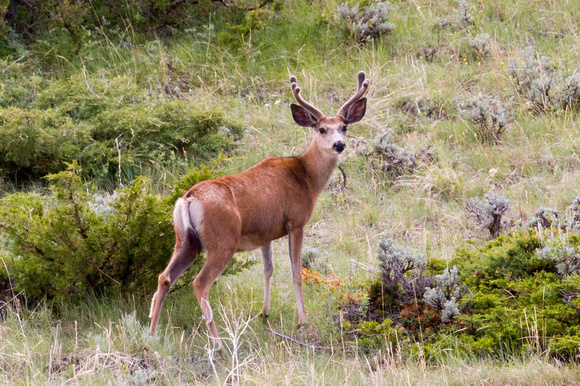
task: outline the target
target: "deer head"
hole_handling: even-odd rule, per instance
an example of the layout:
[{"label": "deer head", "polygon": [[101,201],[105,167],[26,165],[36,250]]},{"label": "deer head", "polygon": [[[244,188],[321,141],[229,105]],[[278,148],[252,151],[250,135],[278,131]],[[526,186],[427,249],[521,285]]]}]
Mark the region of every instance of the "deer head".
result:
[{"label": "deer head", "polygon": [[356,93],[343,105],[335,116],[331,117],[327,117],[319,110],[304,100],[300,94],[301,89],[297,84],[297,79],[293,76],[289,77],[293,94],[299,105],[291,104],[292,115],[296,123],[301,126],[314,129],[316,133],[313,141],[320,150],[337,155],[341,153],[345,148],[345,141],[348,126],[359,121],[365,116],[367,98],[362,98],[368,89],[369,84],[369,80],[365,80],[365,73],[361,70],[358,74],[358,87]]}]

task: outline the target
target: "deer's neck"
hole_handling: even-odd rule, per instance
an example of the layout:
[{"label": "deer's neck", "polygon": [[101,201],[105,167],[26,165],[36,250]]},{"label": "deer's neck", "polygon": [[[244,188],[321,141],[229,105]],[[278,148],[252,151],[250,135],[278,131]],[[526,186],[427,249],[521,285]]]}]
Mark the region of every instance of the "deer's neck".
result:
[{"label": "deer's neck", "polygon": [[338,155],[320,150],[314,141],[312,141],[307,150],[297,158],[302,161],[306,169],[309,182],[317,196],[322,191],[327,184],[338,162]]}]

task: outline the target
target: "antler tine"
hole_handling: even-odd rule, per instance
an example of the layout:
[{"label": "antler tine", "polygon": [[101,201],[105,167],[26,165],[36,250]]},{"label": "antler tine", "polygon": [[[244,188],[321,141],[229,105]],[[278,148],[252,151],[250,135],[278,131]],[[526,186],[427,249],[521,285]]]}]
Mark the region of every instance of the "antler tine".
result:
[{"label": "antler tine", "polygon": [[357,91],[354,96],[349,99],[340,109],[337,115],[344,116],[345,111],[355,102],[359,100],[366,92],[368,89],[370,82],[368,79],[364,80],[366,76],[364,71],[360,71],[358,74],[358,86]]},{"label": "antler tine", "polygon": [[300,94],[301,89],[297,84],[297,79],[295,76],[291,76],[290,81],[293,94],[297,102],[314,116],[316,120],[320,120],[324,115],[322,112],[304,100]]}]

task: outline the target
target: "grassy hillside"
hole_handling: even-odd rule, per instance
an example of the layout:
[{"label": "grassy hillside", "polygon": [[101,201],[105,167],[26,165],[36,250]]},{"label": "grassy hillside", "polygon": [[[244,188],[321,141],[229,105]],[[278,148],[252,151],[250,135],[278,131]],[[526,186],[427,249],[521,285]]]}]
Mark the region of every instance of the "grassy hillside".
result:
[{"label": "grassy hillside", "polygon": [[[576,363],[580,341],[549,338],[551,317],[565,324],[577,318],[577,296],[566,306],[556,294],[579,280],[558,278],[555,265],[515,281],[511,272],[498,278],[477,262],[498,259],[501,270],[513,256],[503,252],[504,242],[525,227],[533,229],[531,255],[548,239],[570,232],[570,245],[577,248],[574,200],[580,194],[579,123],[580,94],[580,2],[508,1],[393,1],[384,20],[395,28],[371,39],[340,17],[339,1],[284,0],[270,3],[233,2],[230,7],[208,2],[177,9],[144,8],[148,2],[127,1],[127,10],[106,11],[106,2],[70,2],[72,9],[46,2],[30,20],[7,9],[2,26],[0,92],[0,245],[2,292],[0,299],[0,376],[5,382],[146,383],[420,383],[573,383],[580,375]],[[212,353],[200,311],[189,283],[193,269],[168,297],[156,338],[147,337],[149,303],[155,272],[148,271],[122,292],[109,278],[112,262],[99,277],[99,293],[93,294],[85,281],[58,284],[62,297],[45,292],[19,293],[26,281],[23,256],[36,256],[27,242],[58,231],[48,213],[59,213],[64,234],[74,233],[74,200],[61,210],[53,176],[75,161],[82,169],[78,195],[91,204],[80,210],[84,221],[96,221],[110,246],[124,234],[93,215],[95,202],[112,211],[104,199],[131,187],[138,176],[146,176],[143,202],[157,205],[154,220],[132,220],[136,230],[167,226],[174,195],[199,179],[244,170],[265,157],[298,155],[307,147],[312,134],[292,121],[289,104],[293,102],[287,78],[296,74],[304,96],[327,114],[334,114],[355,89],[357,71],[364,70],[370,80],[366,118],[349,129],[348,145],[340,163],[348,181],[337,171],[319,200],[305,235],[305,247],[313,257],[310,268],[328,280],[307,280],[304,288],[309,325],[298,328],[286,238],[274,243],[275,272],[269,320],[259,318],[263,292],[261,263],[217,281],[211,295],[219,331],[226,339],[224,351]],[[419,321],[419,332],[393,336],[394,329],[369,333],[362,324],[350,330],[342,325],[348,299],[368,307],[370,288],[380,271],[377,250],[383,231],[398,244],[424,253],[430,270],[439,275],[449,261],[474,275],[466,280],[476,294],[476,305],[455,324],[430,329]],[[462,329],[488,322],[475,319],[477,306],[487,311],[476,292],[490,291],[491,300],[519,325],[517,345],[484,345],[478,334],[497,325],[478,328],[469,344]],[[500,228],[505,238],[489,246],[490,232],[465,209],[489,192],[511,201]],[[167,242],[148,244],[146,236],[125,246],[127,256],[158,255]],[[28,237],[21,226],[9,228],[10,218],[25,222],[37,215],[39,233]],[[559,212],[544,233],[537,226],[540,208]],[[53,278],[61,263],[43,265],[44,275],[37,285]],[[99,252],[101,244],[78,237],[73,242]],[[239,262],[262,261],[258,251],[239,255]],[[79,263],[65,278],[72,281],[80,275]],[[566,355],[553,351],[551,343],[566,345]],[[360,14],[374,5],[364,0],[358,4]],[[276,335],[272,331],[294,338],[306,346]],[[492,290],[480,283],[495,279]],[[541,300],[537,309],[527,297]],[[36,245],[52,249],[50,240]],[[115,216],[122,225],[126,211]]]}]

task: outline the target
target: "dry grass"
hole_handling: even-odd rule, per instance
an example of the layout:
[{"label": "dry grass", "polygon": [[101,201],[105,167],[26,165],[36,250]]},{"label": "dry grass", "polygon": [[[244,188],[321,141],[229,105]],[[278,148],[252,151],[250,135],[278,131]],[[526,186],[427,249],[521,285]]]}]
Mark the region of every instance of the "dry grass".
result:
[{"label": "dry grass", "polygon": [[[367,354],[355,355],[356,343],[344,341],[321,348],[306,347],[268,332],[258,313],[239,306],[239,299],[230,295],[227,299],[220,296],[217,306],[225,349],[214,352],[205,330],[198,324],[192,329],[183,330],[169,321],[159,337],[152,338],[147,335],[147,326],[139,321],[133,313],[109,319],[107,325],[100,324],[111,316],[98,314],[112,305],[128,307],[127,300],[115,299],[108,303],[96,301],[89,307],[79,310],[73,310],[74,316],[84,315],[87,320],[73,321],[68,319],[55,324],[49,309],[41,307],[35,311],[23,313],[9,309],[0,330],[0,381],[4,383],[52,383],[89,384],[97,383],[136,384],[150,383],[159,384],[203,383],[220,384],[363,384],[488,384],[492,385],[515,384],[527,385],[544,384],[578,384],[580,369],[575,365],[566,364],[533,355],[518,356],[499,361],[448,353],[430,364],[420,355],[403,359],[396,347]],[[287,335],[293,335],[312,345],[316,338],[312,331],[288,331]],[[248,289],[243,287],[243,280],[234,278],[225,281],[219,286],[239,291]],[[269,326],[276,330],[284,327],[277,325],[280,320],[275,316]],[[147,304],[138,304],[138,309],[145,308]],[[284,296],[281,289],[276,295]],[[172,303],[170,309],[179,305]]]}]

